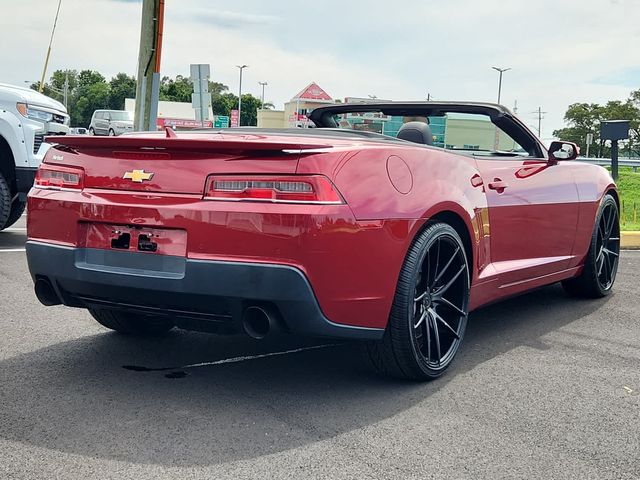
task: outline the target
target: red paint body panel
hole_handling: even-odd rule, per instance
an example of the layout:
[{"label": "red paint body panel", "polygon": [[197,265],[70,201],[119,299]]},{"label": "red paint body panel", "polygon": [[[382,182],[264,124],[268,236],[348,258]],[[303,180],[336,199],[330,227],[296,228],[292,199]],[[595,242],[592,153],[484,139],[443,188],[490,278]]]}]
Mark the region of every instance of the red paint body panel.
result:
[{"label": "red paint body panel", "polygon": [[[86,247],[86,222],[104,222],[115,225],[126,224],[150,228],[179,229],[187,232],[187,257],[193,259],[274,263],[295,266],[306,274],[326,316],[337,323],[384,328],[389,312],[396,281],[406,251],[421,222],[408,220],[356,221],[347,205],[321,206],[257,204],[203,201],[198,197],[147,195],[101,190],[78,193],[34,190],[30,196],[28,227],[30,239]],[[64,218],[57,215],[57,211],[65,211]],[[380,250],[387,253],[379,257]],[[102,241],[93,237],[92,242]]]},{"label": "red paint body panel", "polygon": [[[576,275],[586,254],[600,198],[615,186],[604,169],[576,162],[549,163],[545,160],[477,159],[442,150],[397,143],[306,136],[260,135],[180,134],[179,138],[164,138],[158,135],[138,135],[101,139],[62,139],[66,147],[49,151],[45,163],[79,167],[85,171],[85,188],[81,191],[59,191],[34,188],[29,195],[28,239],[63,245],[109,249],[113,226],[137,227],[158,234],[161,242],[159,254],[182,255],[192,259],[266,263],[294,266],[304,272],[326,317],[334,323],[364,327],[385,328],[400,269],[413,239],[429,219],[443,215],[456,216],[465,228],[458,233],[467,238],[471,260],[471,309],[510,295]],[[208,174],[323,174],[332,181],[346,202],[341,205],[278,204],[253,202],[206,201],[202,197]],[[122,178],[125,172],[136,169],[154,173],[152,180],[138,184]],[[504,188],[501,192],[489,185],[498,178]]]}]

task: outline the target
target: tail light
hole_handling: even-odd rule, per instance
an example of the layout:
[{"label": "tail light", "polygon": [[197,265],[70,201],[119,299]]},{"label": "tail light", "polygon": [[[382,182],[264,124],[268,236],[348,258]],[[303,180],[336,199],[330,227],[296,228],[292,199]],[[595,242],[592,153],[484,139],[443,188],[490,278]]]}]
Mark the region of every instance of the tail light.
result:
[{"label": "tail light", "polygon": [[341,204],[345,202],[335,187],[329,179],[321,175],[301,176],[276,176],[266,175],[262,176],[218,175],[208,177],[204,198],[208,200],[239,201],[254,201],[284,203],[325,204]]},{"label": "tail light", "polygon": [[36,172],[34,186],[38,188],[60,190],[66,189],[79,190],[83,188],[84,173],[82,169],[50,165],[43,163]]}]

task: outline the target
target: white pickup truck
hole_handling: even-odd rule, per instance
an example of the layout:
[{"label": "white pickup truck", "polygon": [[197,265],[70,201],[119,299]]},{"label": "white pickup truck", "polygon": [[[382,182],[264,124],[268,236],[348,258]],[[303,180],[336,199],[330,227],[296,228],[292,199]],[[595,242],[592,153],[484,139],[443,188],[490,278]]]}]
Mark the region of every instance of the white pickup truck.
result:
[{"label": "white pickup truck", "polygon": [[61,103],[35,91],[27,88],[0,83],[0,231],[16,222],[23,212],[26,204],[26,195],[33,184],[35,173],[49,147],[43,140],[46,135],[63,135],[69,133],[69,116],[65,108]]}]

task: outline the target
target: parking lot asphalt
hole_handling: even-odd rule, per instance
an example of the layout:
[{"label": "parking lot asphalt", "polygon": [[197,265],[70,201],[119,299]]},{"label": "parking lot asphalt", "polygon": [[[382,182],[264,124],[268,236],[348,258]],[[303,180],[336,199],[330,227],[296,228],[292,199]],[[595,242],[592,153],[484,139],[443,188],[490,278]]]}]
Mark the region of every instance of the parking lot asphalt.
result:
[{"label": "parking lot asphalt", "polygon": [[[360,362],[357,345],[273,335],[262,341],[178,331],[166,337],[143,340],[121,336],[100,327],[84,310],[41,306],[33,294],[23,249],[26,234],[24,218],[13,228],[0,234],[0,478],[19,479],[87,478],[106,479],[211,478],[469,478],[640,479],[640,252],[623,252],[615,292],[607,298],[594,301],[571,300],[556,284],[473,313],[459,357],[444,378],[425,384],[389,380],[370,373]],[[168,369],[136,372],[123,366]]]}]

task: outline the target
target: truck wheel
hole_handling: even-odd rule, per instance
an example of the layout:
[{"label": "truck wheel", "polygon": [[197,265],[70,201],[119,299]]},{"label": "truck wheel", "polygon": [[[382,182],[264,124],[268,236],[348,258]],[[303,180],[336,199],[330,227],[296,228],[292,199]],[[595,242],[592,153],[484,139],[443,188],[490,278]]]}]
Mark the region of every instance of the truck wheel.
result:
[{"label": "truck wheel", "polygon": [[0,175],[0,230],[6,228],[9,219],[12,211],[12,200],[11,191],[9,185],[1,173]]},{"label": "truck wheel", "polygon": [[8,218],[3,228],[7,228],[16,223],[21,216],[24,212],[26,207],[26,202],[17,200],[14,201]]},{"label": "truck wheel", "polygon": [[107,309],[89,309],[89,313],[102,325],[112,330],[125,334],[141,336],[148,336],[159,335],[167,332],[174,327],[173,323],[164,318],[144,315]]}]

